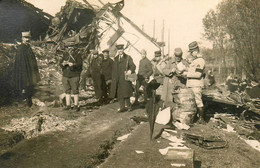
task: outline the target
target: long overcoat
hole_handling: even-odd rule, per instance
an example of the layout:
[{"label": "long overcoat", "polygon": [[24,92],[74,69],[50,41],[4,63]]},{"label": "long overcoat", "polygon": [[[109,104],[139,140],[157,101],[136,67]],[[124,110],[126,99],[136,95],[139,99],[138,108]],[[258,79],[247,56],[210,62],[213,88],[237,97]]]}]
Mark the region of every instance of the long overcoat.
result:
[{"label": "long overcoat", "polygon": [[26,44],[22,43],[22,44],[18,46],[17,51],[15,58],[13,74],[13,84],[15,88],[16,89],[21,91],[21,90],[26,88],[28,87],[32,87],[36,85],[39,80],[40,82],[40,76],[39,72],[36,58],[29,44]]},{"label": "long overcoat", "polygon": [[[125,71],[127,70],[131,70],[132,74],[133,72],[134,74],[136,67],[131,56],[128,55],[124,53],[122,58],[119,61],[119,56],[117,55],[113,63],[112,72],[112,80],[110,92],[110,98],[115,98],[117,97],[119,99],[130,97],[133,95],[133,89],[132,84],[130,81],[126,81],[125,78]],[[127,63],[127,58],[128,60],[128,66]]]}]

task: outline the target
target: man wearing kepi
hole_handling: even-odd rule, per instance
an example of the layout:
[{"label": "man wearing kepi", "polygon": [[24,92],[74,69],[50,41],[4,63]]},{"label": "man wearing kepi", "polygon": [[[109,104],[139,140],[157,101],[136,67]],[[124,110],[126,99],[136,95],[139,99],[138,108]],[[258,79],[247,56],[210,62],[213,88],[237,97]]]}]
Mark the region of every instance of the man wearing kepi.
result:
[{"label": "man wearing kepi", "polygon": [[205,124],[204,116],[204,112],[202,98],[202,89],[204,86],[204,77],[205,61],[199,53],[199,47],[197,42],[195,41],[189,44],[189,53],[190,51],[192,58],[193,56],[193,60],[190,65],[187,72],[183,72],[183,75],[186,75],[187,79],[187,81],[186,86],[192,90],[195,96],[195,99],[197,107],[199,114],[199,123],[204,124]]},{"label": "man wearing kepi", "polygon": [[144,102],[148,101],[147,100],[146,88],[150,77],[153,73],[153,70],[151,61],[146,57],[147,53],[145,49],[141,50],[141,54],[142,58],[139,63],[139,68],[137,78],[136,85],[135,101],[133,105],[137,105],[138,103],[138,99],[140,95],[139,89],[142,85],[144,89]]},{"label": "man wearing kepi", "polygon": [[14,66],[13,75],[14,88],[18,91],[18,94],[22,94],[26,99],[28,106],[31,107],[32,105],[32,98],[34,86],[36,85],[39,80],[40,82],[40,76],[39,72],[36,58],[29,43],[30,41],[31,36],[30,32],[22,32],[22,44],[17,47],[17,52],[15,58]]},{"label": "man wearing kepi", "polygon": [[124,53],[124,46],[123,44],[119,44],[115,46],[117,47],[118,53],[115,58],[114,61],[112,69],[112,81],[111,85],[110,98],[116,98],[117,96],[119,103],[120,107],[117,112],[124,112],[131,109],[130,98],[133,94],[133,89],[132,84],[131,82],[126,80],[125,77],[125,73],[130,74],[134,73],[136,68],[132,58],[128,55]]},{"label": "man wearing kepi", "polygon": [[63,73],[62,82],[64,90],[64,91],[66,94],[66,106],[64,110],[70,110],[71,108],[71,95],[73,95],[74,99],[74,109],[76,112],[80,111],[79,102],[79,86],[80,76],[82,69],[82,58],[73,47],[69,46],[63,54],[63,56],[61,60],[60,61],[60,65],[62,69]]}]

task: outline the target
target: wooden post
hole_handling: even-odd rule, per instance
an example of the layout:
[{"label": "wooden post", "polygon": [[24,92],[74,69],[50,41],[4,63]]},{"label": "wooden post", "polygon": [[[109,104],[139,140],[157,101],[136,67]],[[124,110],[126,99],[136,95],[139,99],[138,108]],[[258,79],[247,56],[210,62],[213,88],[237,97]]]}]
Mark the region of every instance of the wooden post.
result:
[{"label": "wooden post", "polygon": [[[161,41],[164,42],[164,21],[163,19],[163,23],[162,32]],[[164,46],[162,46],[162,55],[164,58]]]}]

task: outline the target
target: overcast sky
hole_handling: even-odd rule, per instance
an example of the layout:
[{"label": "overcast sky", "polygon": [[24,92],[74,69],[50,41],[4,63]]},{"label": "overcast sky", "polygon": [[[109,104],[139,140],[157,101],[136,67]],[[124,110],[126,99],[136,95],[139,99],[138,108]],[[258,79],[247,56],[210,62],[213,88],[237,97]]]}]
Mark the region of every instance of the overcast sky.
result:
[{"label": "overcast sky", "polygon": [[[184,51],[188,49],[188,44],[194,40],[199,41],[203,41],[201,39],[203,31],[202,19],[210,9],[215,9],[216,5],[222,0],[125,0],[125,6],[121,12],[135,23],[141,28],[142,24],[146,33],[152,37],[153,35],[153,24],[155,19],[155,37],[160,41],[162,37],[162,31],[163,19],[164,21],[164,40],[167,44],[168,40],[168,33],[170,30],[170,48],[172,54],[174,47],[182,47]],[[53,15],[59,11],[61,7],[65,5],[66,0],[46,0],[26,0],[33,4],[37,7],[50,14]],[[100,6],[99,0],[88,0],[89,3]],[[104,3],[111,2],[112,4],[121,0],[100,0]],[[207,46],[210,44],[204,41],[203,44]],[[165,52],[167,53],[169,47],[165,47]],[[81,0],[77,0],[79,1],[85,3]]]}]

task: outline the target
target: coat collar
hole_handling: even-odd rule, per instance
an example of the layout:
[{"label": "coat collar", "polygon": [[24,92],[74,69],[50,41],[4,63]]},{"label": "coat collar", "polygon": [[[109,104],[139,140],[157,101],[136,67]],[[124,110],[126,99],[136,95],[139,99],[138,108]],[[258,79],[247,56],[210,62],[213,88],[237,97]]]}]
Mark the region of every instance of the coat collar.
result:
[{"label": "coat collar", "polygon": [[[121,62],[124,60],[122,59],[119,61],[119,55],[117,55],[116,58],[117,61]],[[123,58],[126,59],[127,57],[127,56],[124,52],[123,54]]]}]

